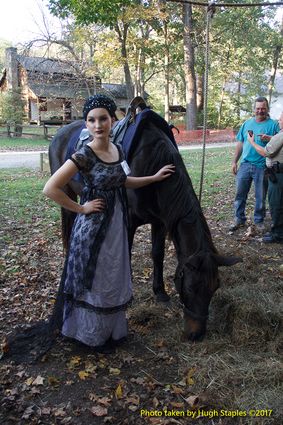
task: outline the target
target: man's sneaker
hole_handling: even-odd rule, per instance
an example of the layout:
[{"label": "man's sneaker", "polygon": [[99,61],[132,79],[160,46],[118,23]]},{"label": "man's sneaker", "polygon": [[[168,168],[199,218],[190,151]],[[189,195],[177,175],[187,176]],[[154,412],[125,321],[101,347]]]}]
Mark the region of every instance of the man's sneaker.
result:
[{"label": "man's sneaker", "polygon": [[241,228],[245,227],[245,223],[239,222],[235,222],[234,224],[229,227],[229,231],[232,232],[233,232],[239,229],[240,228]]},{"label": "man's sneaker", "polygon": [[276,243],[283,244],[283,239],[276,238],[273,234],[269,233],[267,233],[267,234],[263,236],[262,241],[264,243]]}]

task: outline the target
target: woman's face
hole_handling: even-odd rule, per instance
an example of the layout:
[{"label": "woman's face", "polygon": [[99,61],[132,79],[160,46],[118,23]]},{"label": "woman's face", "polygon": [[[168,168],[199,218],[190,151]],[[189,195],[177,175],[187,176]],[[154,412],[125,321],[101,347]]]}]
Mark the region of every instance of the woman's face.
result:
[{"label": "woman's face", "polygon": [[114,119],[112,118],[107,110],[103,108],[95,108],[88,113],[86,121],[86,126],[90,133],[96,140],[101,139],[108,139]]}]

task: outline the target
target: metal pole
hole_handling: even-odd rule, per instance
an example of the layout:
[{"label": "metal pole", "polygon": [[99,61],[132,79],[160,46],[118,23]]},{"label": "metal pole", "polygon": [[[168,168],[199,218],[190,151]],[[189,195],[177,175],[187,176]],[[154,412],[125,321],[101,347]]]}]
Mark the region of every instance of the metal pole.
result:
[{"label": "metal pole", "polygon": [[215,10],[215,6],[213,2],[207,7],[206,16],[206,38],[205,61],[205,70],[204,89],[204,93],[203,126],[203,141],[202,158],[201,171],[200,182],[199,197],[199,201],[201,204],[201,200],[203,185],[204,170],[205,162],[205,153],[206,143],[207,121],[207,109],[208,89],[208,85],[209,63],[209,39],[210,21],[213,15]]}]

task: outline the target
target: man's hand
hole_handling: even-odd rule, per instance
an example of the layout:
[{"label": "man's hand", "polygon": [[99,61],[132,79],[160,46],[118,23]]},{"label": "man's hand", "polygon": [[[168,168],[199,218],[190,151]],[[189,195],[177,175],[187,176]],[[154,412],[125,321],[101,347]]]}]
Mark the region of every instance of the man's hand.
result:
[{"label": "man's hand", "polygon": [[237,168],[238,170],[237,164],[236,160],[235,162],[234,160],[232,163],[232,172],[235,176],[237,173]]},{"label": "man's hand", "polygon": [[258,137],[259,135],[261,141],[265,142],[269,142],[272,136],[265,134],[258,134]]}]

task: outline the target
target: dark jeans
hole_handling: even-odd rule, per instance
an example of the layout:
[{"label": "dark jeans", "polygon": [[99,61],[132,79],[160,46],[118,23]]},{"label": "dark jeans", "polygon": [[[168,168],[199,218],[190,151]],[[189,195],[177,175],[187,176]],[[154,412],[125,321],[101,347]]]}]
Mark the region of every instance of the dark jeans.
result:
[{"label": "dark jeans", "polygon": [[268,196],[270,211],[273,223],[271,231],[275,238],[283,240],[283,173],[276,173],[277,182],[275,184],[269,180],[268,191]]},{"label": "dark jeans", "polygon": [[264,168],[257,167],[250,163],[242,163],[239,168],[237,173],[236,180],[236,194],[234,206],[235,206],[235,218],[237,223],[245,223],[246,219],[245,210],[247,197],[251,187],[252,181],[254,182],[255,192],[255,198],[254,221],[257,224],[263,222],[265,217],[265,203],[267,188],[267,181],[264,174]]}]

